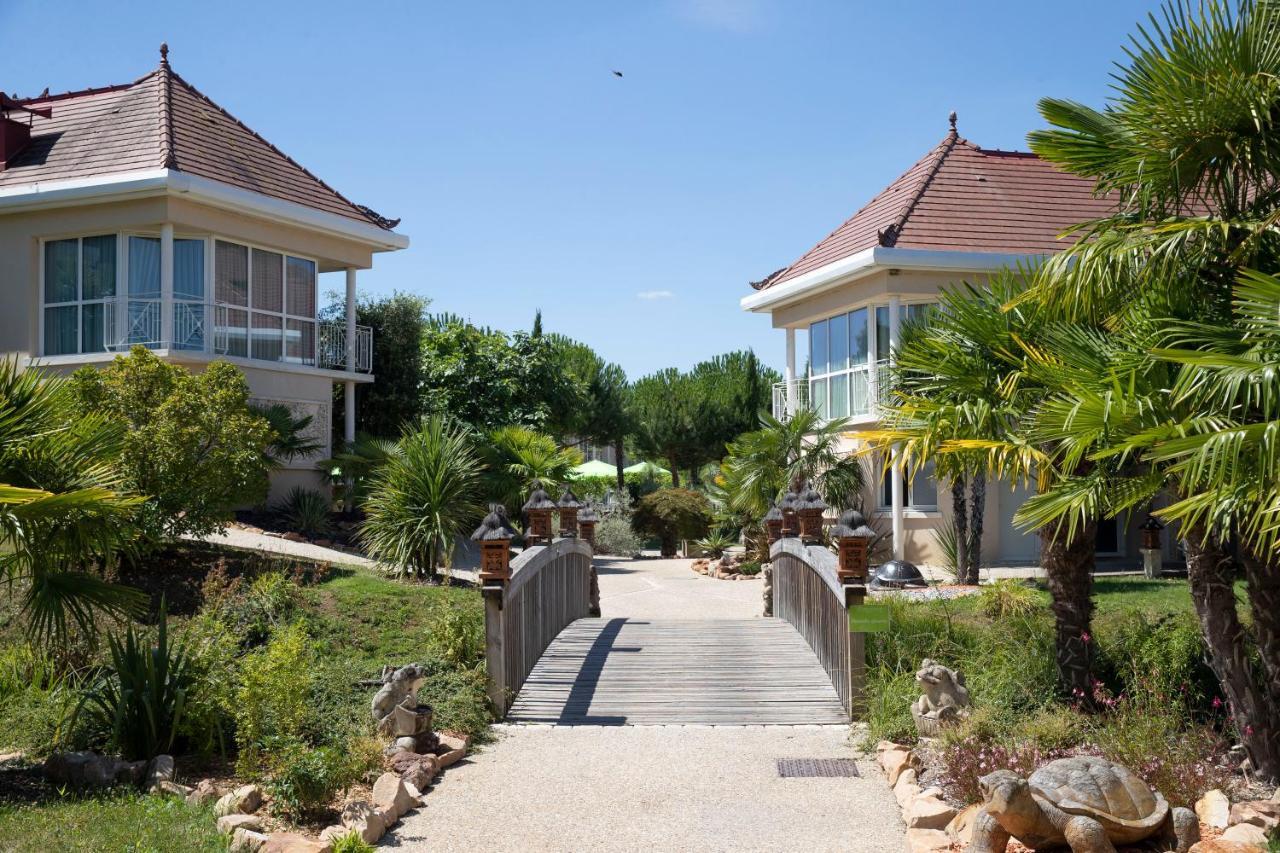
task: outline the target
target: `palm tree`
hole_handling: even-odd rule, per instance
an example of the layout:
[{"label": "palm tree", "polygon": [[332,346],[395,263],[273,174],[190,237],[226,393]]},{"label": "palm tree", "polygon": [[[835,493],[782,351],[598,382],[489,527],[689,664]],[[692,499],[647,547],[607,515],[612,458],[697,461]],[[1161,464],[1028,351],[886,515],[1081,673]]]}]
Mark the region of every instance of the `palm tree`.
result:
[{"label": "palm tree", "polygon": [[391,566],[399,574],[422,576],[435,583],[439,569],[450,557],[455,539],[482,509],[478,500],[484,467],[473,448],[472,437],[467,428],[442,415],[426,417],[399,440],[396,450],[373,474],[363,507],[367,516],[359,531],[371,556]]},{"label": "palm tree", "polygon": [[341,494],[345,510],[349,513],[366,497],[373,473],[390,459],[400,454],[401,450],[400,444],[395,440],[375,437],[365,433],[358,433],[352,442],[344,443],[333,457],[317,462],[317,467],[328,477],[336,492]]},{"label": "palm tree", "polygon": [[124,429],[104,417],[77,412],[65,381],[36,369],[20,371],[15,359],[0,361],[0,576],[18,596],[31,633],[44,639],[65,639],[72,623],[84,633],[93,634],[96,614],[132,615],[143,600],[137,591],[105,581],[101,572],[137,543],[139,534],[133,518],[143,499],[125,494],[122,475],[117,464]]},{"label": "palm tree", "polygon": [[281,403],[274,403],[266,406],[250,406],[252,411],[267,421],[273,436],[267,451],[274,465],[279,467],[301,457],[307,456],[321,449],[323,445],[312,436],[307,434],[314,420],[313,415],[296,415],[288,406]]},{"label": "palm tree", "polygon": [[550,436],[522,426],[507,426],[491,431],[480,450],[486,464],[485,491],[505,506],[521,506],[535,482],[539,482],[552,494],[569,481],[573,468],[582,462],[581,454],[577,450],[561,446]]}]

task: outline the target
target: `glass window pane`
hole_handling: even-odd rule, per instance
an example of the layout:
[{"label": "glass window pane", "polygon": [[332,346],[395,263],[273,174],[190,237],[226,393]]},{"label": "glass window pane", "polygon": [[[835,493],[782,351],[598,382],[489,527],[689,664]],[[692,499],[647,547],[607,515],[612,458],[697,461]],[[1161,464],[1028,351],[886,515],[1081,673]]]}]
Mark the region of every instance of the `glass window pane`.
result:
[{"label": "glass window pane", "polygon": [[254,312],[252,318],[251,358],[263,360],[277,361],[281,360],[283,352],[282,343],[282,319],[276,316]]},{"label": "glass window pane", "polygon": [[101,352],[105,350],[104,341],[104,324],[107,310],[115,311],[115,306],[111,303],[92,303],[84,305],[82,309],[81,322],[82,352]]},{"label": "glass window pane", "polygon": [[215,301],[237,306],[248,306],[248,250],[246,246],[220,241],[215,243]]},{"label": "glass window pane", "polygon": [[160,238],[140,237],[130,237],[128,251],[129,274],[128,291],[131,296],[147,298],[160,298]]},{"label": "glass window pane", "polygon": [[850,372],[850,414],[855,415],[863,415],[871,413],[870,387],[868,370],[866,368]]},{"label": "glass window pane", "polygon": [[829,409],[827,395],[827,379],[811,380],[811,398],[810,403],[819,416],[823,418],[829,417],[828,413]]},{"label": "glass window pane", "polygon": [[79,310],[75,305],[66,307],[46,308],[44,314],[44,355],[48,356],[78,353],[78,318]]},{"label": "glass window pane", "polygon": [[287,298],[286,309],[289,314],[302,317],[316,317],[317,288],[315,264],[311,261],[292,257],[287,257]]},{"label": "glass window pane", "polygon": [[887,306],[877,306],[876,311],[876,361],[883,361],[889,359],[890,347],[890,334],[889,311]]},{"label": "glass window pane", "polygon": [[880,506],[883,508],[892,508],[892,478],[896,475],[891,471],[884,471],[881,475],[881,501]]},{"label": "glass window pane", "polygon": [[79,249],[78,240],[72,239],[46,242],[44,256],[44,302],[49,303],[68,302],[78,300],[77,273]]},{"label": "glass window pane", "polygon": [[204,275],[204,253],[205,245],[204,240],[180,239],[174,241],[174,295],[176,299],[202,300],[205,294]]},{"label": "glass window pane", "polygon": [[315,333],[316,323],[308,321],[289,319],[286,325],[286,360],[297,363],[310,364],[315,364]]},{"label": "glass window pane", "polygon": [[240,357],[248,357],[248,311],[240,309],[234,309],[220,305],[215,308],[217,326],[215,334],[215,351],[222,354]]},{"label": "glass window pane", "polygon": [[849,348],[848,315],[841,315],[828,320],[829,358],[829,370],[834,372],[847,369]]},{"label": "glass window pane", "polygon": [[83,268],[82,277],[83,299],[88,300],[108,298],[114,296],[116,291],[116,260],[117,240],[115,234],[84,238],[82,245],[82,258]]},{"label": "glass window pane", "polygon": [[283,312],[283,256],[277,253],[254,249],[252,253],[252,300],[254,308],[267,311]]},{"label": "glass window pane", "polygon": [[849,413],[849,373],[843,373],[832,376],[830,380],[830,417],[835,418],[847,417]]},{"label": "glass window pane", "polygon": [[920,468],[914,475],[910,484],[910,505],[916,508],[927,509],[934,509],[937,505],[937,485],[935,477],[934,463],[930,461]]},{"label": "glass window pane", "polygon": [[179,349],[203,350],[206,338],[206,328],[209,309],[205,303],[177,300],[174,304],[174,346]]},{"label": "glass window pane", "polygon": [[827,320],[810,325],[810,361],[812,374],[817,375],[828,373],[828,329]]},{"label": "glass window pane", "polygon": [[849,313],[850,359],[851,364],[855,366],[866,364],[868,359],[868,311],[865,307]]}]

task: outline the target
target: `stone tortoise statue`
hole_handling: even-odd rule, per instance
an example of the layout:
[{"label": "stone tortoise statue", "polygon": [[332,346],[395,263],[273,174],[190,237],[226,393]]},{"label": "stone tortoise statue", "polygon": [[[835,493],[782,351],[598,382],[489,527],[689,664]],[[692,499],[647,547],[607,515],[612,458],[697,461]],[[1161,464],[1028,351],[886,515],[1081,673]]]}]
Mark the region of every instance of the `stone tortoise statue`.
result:
[{"label": "stone tortoise statue", "polygon": [[1115,853],[1117,844],[1132,844],[1154,837],[1169,843],[1169,848],[1184,853],[1200,838],[1196,815],[1187,808],[1170,808],[1167,801],[1128,769],[1102,758],[1082,756],[1053,760],[1024,779],[1009,770],[998,770],[979,779],[985,803],[975,819],[967,853],[1004,853],[1011,836],[1035,851],[1065,847],[1076,853]]}]

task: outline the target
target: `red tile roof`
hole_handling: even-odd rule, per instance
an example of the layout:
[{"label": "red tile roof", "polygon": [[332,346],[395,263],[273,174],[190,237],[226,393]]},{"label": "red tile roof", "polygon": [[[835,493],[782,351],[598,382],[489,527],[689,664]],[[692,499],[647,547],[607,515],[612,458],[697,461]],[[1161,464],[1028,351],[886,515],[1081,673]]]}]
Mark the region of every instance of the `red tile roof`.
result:
[{"label": "red tile roof", "polygon": [[985,150],[959,136],[954,127],[936,147],[832,233],[782,271],[752,285],[763,290],[875,246],[912,249],[1013,254],[1045,254],[1061,250],[1065,245],[1058,235],[1070,227],[1111,213],[1114,201],[1094,195],[1093,182],[1061,171],[1031,153]]},{"label": "red tile roof", "polygon": [[388,229],[397,225],[367,208],[353,203],[218,106],[170,68],[165,58],[158,69],[130,84],[21,100],[24,106],[51,106],[52,118],[32,117],[32,141],[0,173],[0,188],[35,182],[94,177],[148,169],[169,168]]}]

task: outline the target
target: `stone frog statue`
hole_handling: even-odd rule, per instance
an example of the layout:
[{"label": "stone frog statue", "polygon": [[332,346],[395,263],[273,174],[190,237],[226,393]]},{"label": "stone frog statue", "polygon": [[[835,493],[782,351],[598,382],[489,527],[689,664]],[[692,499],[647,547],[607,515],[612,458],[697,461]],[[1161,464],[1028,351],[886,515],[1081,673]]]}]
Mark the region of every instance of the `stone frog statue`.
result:
[{"label": "stone frog statue", "polygon": [[401,707],[414,712],[419,705],[416,693],[425,680],[425,670],[415,663],[394,670],[388,675],[384,675],[385,681],[372,700],[372,715],[380,730],[386,728],[394,718],[395,708]]},{"label": "stone frog statue", "polygon": [[925,659],[916,674],[916,680],[923,693],[912,705],[911,710],[920,734],[927,737],[936,736],[943,724],[954,722],[967,716],[970,700],[963,673],[937,663],[931,659]]}]

